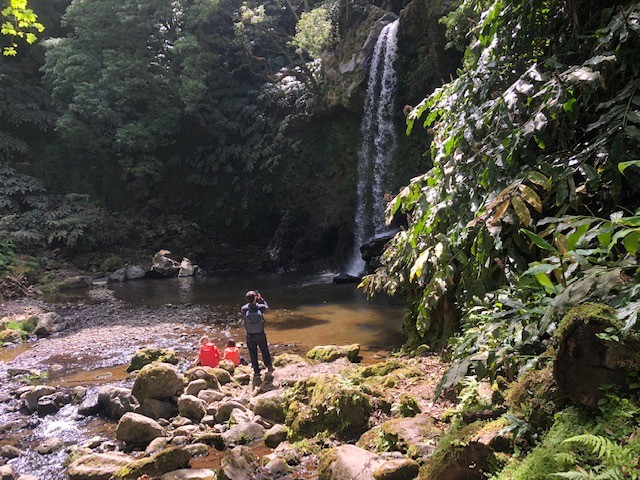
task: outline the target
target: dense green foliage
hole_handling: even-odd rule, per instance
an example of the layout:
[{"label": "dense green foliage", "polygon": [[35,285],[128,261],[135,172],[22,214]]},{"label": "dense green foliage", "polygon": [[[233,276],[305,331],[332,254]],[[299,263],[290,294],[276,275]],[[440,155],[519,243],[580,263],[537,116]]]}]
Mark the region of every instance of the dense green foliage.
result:
[{"label": "dense green foliage", "polygon": [[470,370],[481,376],[499,372],[513,376],[520,368],[535,365],[536,357],[546,349],[560,314],[568,305],[593,297],[614,305],[625,322],[624,335],[636,326],[638,290],[632,280],[636,274],[639,231],[638,159],[640,155],[640,67],[636,60],[640,47],[640,3],[627,1],[620,7],[612,2],[465,1],[446,19],[453,44],[467,43],[463,68],[456,79],[437,90],[414,109],[408,120],[409,131],[420,117],[434,135],[431,151],[434,168],[411,182],[389,206],[389,216],[401,211],[409,216],[409,227],[394,238],[384,255],[382,268],[363,282],[368,291],[404,292],[412,307],[407,326],[420,341],[443,342],[462,326],[463,334],[454,340],[454,357],[458,362],[445,378],[444,386],[453,385]]}]

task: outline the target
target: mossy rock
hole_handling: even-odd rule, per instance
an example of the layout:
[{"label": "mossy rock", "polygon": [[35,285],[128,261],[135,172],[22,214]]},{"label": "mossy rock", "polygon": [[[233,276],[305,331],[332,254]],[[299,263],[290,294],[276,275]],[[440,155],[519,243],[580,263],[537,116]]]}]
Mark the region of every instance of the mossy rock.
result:
[{"label": "mossy rock", "polygon": [[0,332],[0,344],[9,343],[20,343],[27,334],[23,331],[15,329],[7,329]]},{"label": "mossy rock", "polygon": [[297,382],[293,390],[292,401],[287,404],[286,422],[291,430],[293,438],[310,437],[322,432],[356,435],[365,431],[372,409],[369,392],[364,388],[340,380],[334,376],[325,375]]},{"label": "mossy rock", "polygon": [[322,362],[331,362],[343,357],[346,357],[350,362],[355,362],[359,359],[360,344],[353,344],[351,345],[340,346],[334,345],[316,346],[307,353],[307,357]]},{"label": "mossy rock", "polygon": [[364,378],[373,377],[378,377],[385,376],[396,370],[403,368],[405,365],[404,363],[396,360],[389,360],[387,361],[378,363],[371,365],[366,366],[359,369],[359,375]]},{"label": "mossy rock", "polygon": [[391,419],[379,425],[364,433],[357,442],[358,447],[377,452],[389,452],[396,451],[415,459],[422,459],[432,454],[434,450],[434,446],[442,435],[442,430],[438,428],[433,418],[426,414],[419,414],[414,417]]},{"label": "mossy rock", "polygon": [[554,366],[554,376],[560,390],[576,404],[595,408],[603,395],[602,385],[613,385],[627,387],[634,381],[631,374],[640,370],[640,340],[635,336],[626,337],[623,342],[606,339],[606,329],[611,328],[618,330],[622,325],[616,317],[615,311],[606,305],[594,303],[584,303],[571,309],[561,322],[554,340],[557,345],[557,350]]},{"label": "mossy rock", "polygon": [[483,422],[476,422],[455,432],[449,433],[444,436],[433,454],[421,470],[419,478],[433,480],[456,480],[460,479],[471,480],[483,480],[499,468],[499,464],[492,449],[486,444],[477,440],[479,434],[485,425]]},{"label": "mossy rock", "polygon": [[[202,379],[207,382],[207,388],[216,390],[220,390],[220,383],[216,370],[222,370],[220,369],[214,369],[213,367],[201,366],[197,366],[186,371],[185,374],[188,380],[188,381],[192,381]],[[240,371],[236,368],[236,372]]]},{"label": "mossy rock", "polygon": [[188,451],[183,448],[177,447],[170,447],[159,452],[151,457],[133,461],[132,463],[119,469],[112,477],[113,480],[135,480],[144,475],[154,477],[158,477],[168,472],[188,467],[191,456]]},{"label": "mossy rock", "polygon": [[559,391],[553,373],[553,366],[549,365],[541,370],[530,370],[518,378],[515,382],[511,384],[505,395],[505,404],[512,413],[528,422],[537,432],[546,431],[553,421],[554,415],[564,407],[566,400]]},{"label": "mossy rock", "polygon": [[112,272],[124,267],[125,261],[120,257],[116,255],[108,257],[100,263],[99,270],[103,272]]},{"label": "mossy rock", "polygon": [[138,372],[132,388],[132,393],[142,404],[146,398],[160,399],[158,400],[169,399],[180,394],[186,385],[185,379],[174,365],[159,362],[155,362],[145,366]]},{"label": "mossy rock", "polygon": [[401,417],[414,417],[421,412],[421,410],[418,404],[416,399],[411,395],[406,393],[401,395],[398,401],[397,409],[398,413]]},{"label": "mossy rock", "polygon": [[179,363],[179,359],[173,350],[152,347],[146,347],[139,350],[135,353],[127,370],[127,372],[132,372],[138,370],[154,361],[176,365]]},{"label": "mossy rock", "polygon": [[278,355],[273,358],[273,365],[276,367],[283,367],[287,365],[298,364],[307,364],[307,362],[304,358],[299,355],[287,353],[283,353]]}]

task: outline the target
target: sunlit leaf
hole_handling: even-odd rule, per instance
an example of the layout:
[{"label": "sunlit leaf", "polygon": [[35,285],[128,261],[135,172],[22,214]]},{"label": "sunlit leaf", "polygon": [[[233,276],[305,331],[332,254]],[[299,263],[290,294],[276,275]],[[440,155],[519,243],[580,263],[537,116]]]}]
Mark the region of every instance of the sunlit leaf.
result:
[{"label": "sunlit leaf", "polygon": [[537,211],[542,213],[542,201],[538,195],[533,189],[528,186],[524,184],[520,184],[518,187],[522,195],[523,199]]},{"label": "sunlit leaf", "polygon": [[529,226],[531,222],[531,215],[529,210],[523,200],[519,196],[515,196],[510,200],[516,214],[524,226]]}]

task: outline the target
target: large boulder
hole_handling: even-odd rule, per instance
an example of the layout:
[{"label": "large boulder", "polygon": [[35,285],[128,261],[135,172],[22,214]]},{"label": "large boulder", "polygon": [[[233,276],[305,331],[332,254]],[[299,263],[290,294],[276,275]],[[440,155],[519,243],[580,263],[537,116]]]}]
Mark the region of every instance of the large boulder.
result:
[{"label": "large boulder", "polygon": [[208,469],[182,469],[167,473],[161,476],[159,480],[216,480],[217,478],[215,471]]},{"label": "large boulder", "polygon": [[170,400],[160,400],[147,397],[135,412],[147,416],[156,420],[161,419],[169,419],[175,416],[178,412],[176,403]]},{"label": "large boulder", "polygon": [[154,438],[165,436],[165,432],[161,425],[154,420],[139,414],[129,412],[123,415],[118,424],[116,430],[116,438],[129,444],[146,447]]},{"label": "large boulder", "polygon": [[402,458],[387,460],[372,473],[375,480],[407,480],[416,478],[419,472],[420,465],[415,460]]},{"label": "large boulder", "polygon": [[252,422],[248,422],[233,426],[231,429],[223,433],[223,438],[224,442],[227,446],[236,445],[244,445],[252,443],[255,440],[263,438],[265,433],[264,427],[259,424]]},{"label": "large boulder", "polygon": [[22,394],[20,398],[22,399],[27,409],[31,412],[35,412],[38,405],[38,401],[41,397],[55,393],[56,391],[55,387],[43,385],[41,385],[32,388],[32,389]]},{"label": "large boulder", "polygon": [[179,268],[178,277],[189,277],[194,276],[196,272],[197,266],[192,265],[191,261],[186,257],[182,259]]},{"label": "large boulder", "polygon": [[261,396],[256,398],[253,405],[253,410],[254,414],[259,415],[263,418],[279,423],[284,421],[284,411],[282,399],[278,397],[270,398],[266,396]]},{"label": "large boulder", "polygon": [[218,472],[218,480],[254,480],[257,472],[260,466],[258,457],[247,447],[242,446],[237,447],[226,451],[221,461],[221,466]]},{"label": "large boulder", "polygon": [[341,445],[326,452],[321,458],[318,467],[318,480],[342,480],[347,479],[370,480],[374,480],[373,472],[379,468],[385,462],[376,454],[352,445]]},{"label": "large boulder", "polygon": [[627,387],[634,382],[631,372],[636,372],[640,366],[640,340],[630,337],[623,342],[606,340],[606,329],[618,330],[622,327],[613,309],[603,304],[585,303],[572,308],[559,324],[554,340],[558,346],[554,366],[554,376],[560,391],[577,404],[589,407],[596,408],[604,393],[603,385],[612,385]]},{"label": "large boulder", "polygon": [[111,480],[136,480],[141,477],[157,477],[169,472],[188,467],[191,456],[185,448],[177,447],[170,447],[159,452],[147,458],[136,460],[116,471]]},{"label": "large boulder", "polygon": [[285,426],[280,424],[277,424],[265,432],[264,437],[264,442],[266,446],[272,448],[276,448],[278,445],[286,440],[288,436],[288,430]]},{"label": "large boulder", "polygon": [[198,423],[205,416],[207,408],[207,403],[195,396],[191,395],[181,395],[178,400],[178,410],[180,415],[188,418]]},{"label": "large boulder", "polygon": [[376,426],[362,435],[356,446],[372,451],[396,451],[416,459],[426,458],[432,454],[438,441],[442,435],[442,430],[438,428],[432,417],[426,414],[419,414],[414,417],[392,419]]},{"label": "large boulder", "polygon": [[139,265],[130,265],[125,268],[125,276],[126,280],[133,280],[142,279],[146,277],[147,272],[145,268]]},{"label": "large boulder", "polygon": [[343,382],[330,374],[299,381],[294,387],[292,400],[286,407],[286,424],[291,429],[293,437],[311,437],[321,432],[340,433],[355,435],[363,433],[366,429],[372,410],[370,395],[371,391],[365,386],[358,386]]},{"label": "large boulder", "polygon": [[161,250],[155,254],[152,260],[152,266],[150,272],[151,276],[154,276],[162,278],[166,278],[177,277],[180,269],[180,264],[169,257],[171,252],[167,250]]},{"label": "large boulder", "polygon": [[93,453],[81,457],[70,464],[67,469],[69,480],[110,480],[113,474],[122,467],[127,465],[133,460],[129,457],[118,453]]},{"label": "large boulder", "polygon": [[141,369],[136,377],[132,390],[132,394],[142,403],[146,398],[161,399],[170,399],[180,394],[185,386],[186,382],[182,374],[178,371],[176,367],[170,364],[157,362],[145,366]]},{"label": "large boulder", "polygon": [[174,350],[151,347],[146,347],[139,350],[135,353],[127,370],[127,372],[131,372],[142,369],[145,366],[154,362],[166,363],[176,365],[180,362]]},{"label": "large boulder", "polygon": [[126,413],[135,411],[139,406],[139,402],[129,389],[118,387],[107,386],[101,388],[98,393],[98,401],[99,409],[105,413],[107,417],[117,420],[121,418]]},{"label": "large boulder", "polygon": [[49,312],[37,316],[37,323],[33,333],[39,337],[47,337],[62,330],[66,327],[66,323],[61,316],[54,312]]},{"label": "large boulder", "polygon": [[338,359],[344,357],[348,358],[352,362],[357,362],[360,349],[360,344],[353,344],[351,345],[340,346],[334,345],[316,346],[307,353],[309,358],[323,362],[330,362]]}]

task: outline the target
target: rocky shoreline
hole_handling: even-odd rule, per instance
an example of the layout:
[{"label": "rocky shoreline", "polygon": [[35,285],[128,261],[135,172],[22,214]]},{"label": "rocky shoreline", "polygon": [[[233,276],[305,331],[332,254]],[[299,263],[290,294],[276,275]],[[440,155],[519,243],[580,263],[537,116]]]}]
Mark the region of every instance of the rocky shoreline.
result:
[{"label": "rocky shoreline", "polygon": [[[12,321],[29,319],[36,324],[47,317],[51,330],[27,346],[0,350],[0,377],[5,388],[0,398],[0,478],[28,480],[63,479],[80,480],[158,478],[167,479],[344,478],[351,471],[369,472],[364,478],[414,478],[422,460],[430,455],[445,426],[440,420],[451,405],[447,400],[433,401],[435,387],[446,366],[441,360],[425,351],[410,357],[393,356],[373,365],[357,364],[358,345],[319,347],[307,352],[294,345],[274,345],[276,370],[273,376],[263,376],[259,384],[251,383],[250,368],[223,363],[220,368],[187,369],[196,340],[205,328],[219,338],[236,333],[228,320],[231,313],[193,305],[153,308],[135,307],[104,298],[93,303],[71,303],[54,307],[40,300],[22,299],[0,305],[0,316]],[[128,374],[124,367],[142,346],[154,347],[158,353],[174,347],[173,353]],[[399,448],[380,449],[380,442],[391,434]]]}]

